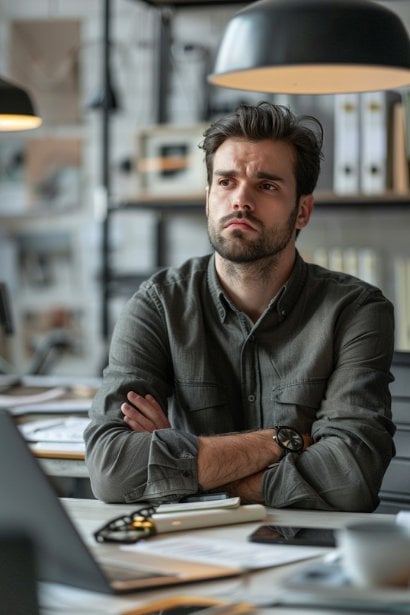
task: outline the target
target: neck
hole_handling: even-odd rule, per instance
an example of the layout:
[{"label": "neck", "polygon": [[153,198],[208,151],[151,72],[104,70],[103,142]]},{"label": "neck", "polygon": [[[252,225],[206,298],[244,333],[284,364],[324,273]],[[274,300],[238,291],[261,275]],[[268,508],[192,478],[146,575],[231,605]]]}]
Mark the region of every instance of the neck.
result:
[{"label": "neck", "polygon": [[251,263],[234,263],[223,258],[219,254],[215,253],[215,261],[216,269],[221,285],[236,307],[249,316],[253,322],[256,322],[265,310],[273,298],[279,291],[290,276],[295,260],[295,250],[293,254],[286,255],[281,254]]}]

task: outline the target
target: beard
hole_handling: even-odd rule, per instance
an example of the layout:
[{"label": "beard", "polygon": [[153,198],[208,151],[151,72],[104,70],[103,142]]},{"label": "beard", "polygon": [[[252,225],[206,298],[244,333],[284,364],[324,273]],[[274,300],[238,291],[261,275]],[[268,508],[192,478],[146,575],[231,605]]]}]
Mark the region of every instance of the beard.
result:
[{"label": "beard", "polygon": [[[284,250],[289,243],[293,235],[298,212],[298,205],[297,203],[283,226],[279,227],[278,225],[267,228],[257,219],[250,213],[243,211],[231,214],[222,218],[218,224],[213,223],[208,219],[208,232],[209,240],[214,250],[223,258],[234,263],[253,263],[265,259],[274,257]],[[232,230],[229,237],[223,237],[220,231],[232,218],[249,220],[253,225],[260,230],[258,237],[254,239],[248,237],[248,234],[239,229]]]}]

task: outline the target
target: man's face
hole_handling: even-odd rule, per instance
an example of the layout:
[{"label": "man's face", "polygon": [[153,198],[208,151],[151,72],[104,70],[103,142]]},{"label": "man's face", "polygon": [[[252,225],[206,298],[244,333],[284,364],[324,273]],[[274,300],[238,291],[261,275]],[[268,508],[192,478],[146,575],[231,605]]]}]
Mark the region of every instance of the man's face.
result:
[{"label": "man's face", "polygon": [[292,147],[283,142],[267,140],[252,142],[237,138],[229,138],[219,147],[214,156],[212,183],[208,190],[207,201],[208,231],[211,244],[217,253],[227,260],[238,263],[252,262],[278,254],[284,250],[294,248],[296,229],[306,225],[312,208],[304,206],[304,196],[296,203],[296,181],[294,173],[294,155]]}]

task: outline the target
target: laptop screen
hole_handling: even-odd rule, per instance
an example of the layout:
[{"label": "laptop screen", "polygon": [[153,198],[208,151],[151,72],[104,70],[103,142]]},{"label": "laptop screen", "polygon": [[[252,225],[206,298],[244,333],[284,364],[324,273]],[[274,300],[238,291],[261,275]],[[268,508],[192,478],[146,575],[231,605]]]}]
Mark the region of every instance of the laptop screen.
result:
[{"label": "laptop screen", "polygon": [[23,529],[32,539],[38,555],[37,560],[38,576],[40,580],[63,583],[102,592],[111,592],[110,587],[102,572],[76,530],[58,498],[53,486],[42,470],[20,433],[11,415],[6,410],[0,410],[0,488],[2,495],[0,510],[0,528],[8,525],[12,519],[15,527]]}]

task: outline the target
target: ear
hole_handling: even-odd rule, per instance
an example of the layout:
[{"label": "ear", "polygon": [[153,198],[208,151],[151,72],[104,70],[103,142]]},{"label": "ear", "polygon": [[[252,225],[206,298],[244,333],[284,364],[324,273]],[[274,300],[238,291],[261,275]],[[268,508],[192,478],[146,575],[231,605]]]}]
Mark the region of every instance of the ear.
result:
[{"label": "ear", "polygon": [[314,205],[314,198],[312,193],[308,195],[302,195],[299,200],[299,209],[295,227],[297,229],[301,229],[305,227],[309,223],[310,217],[312,213]]},{"label": "ear", "polygon": [[206,217],[208,217],[209,213],[209,195],[210,189],[208,184],[206,187],[206,191],[205,195],[206,199]]}]

